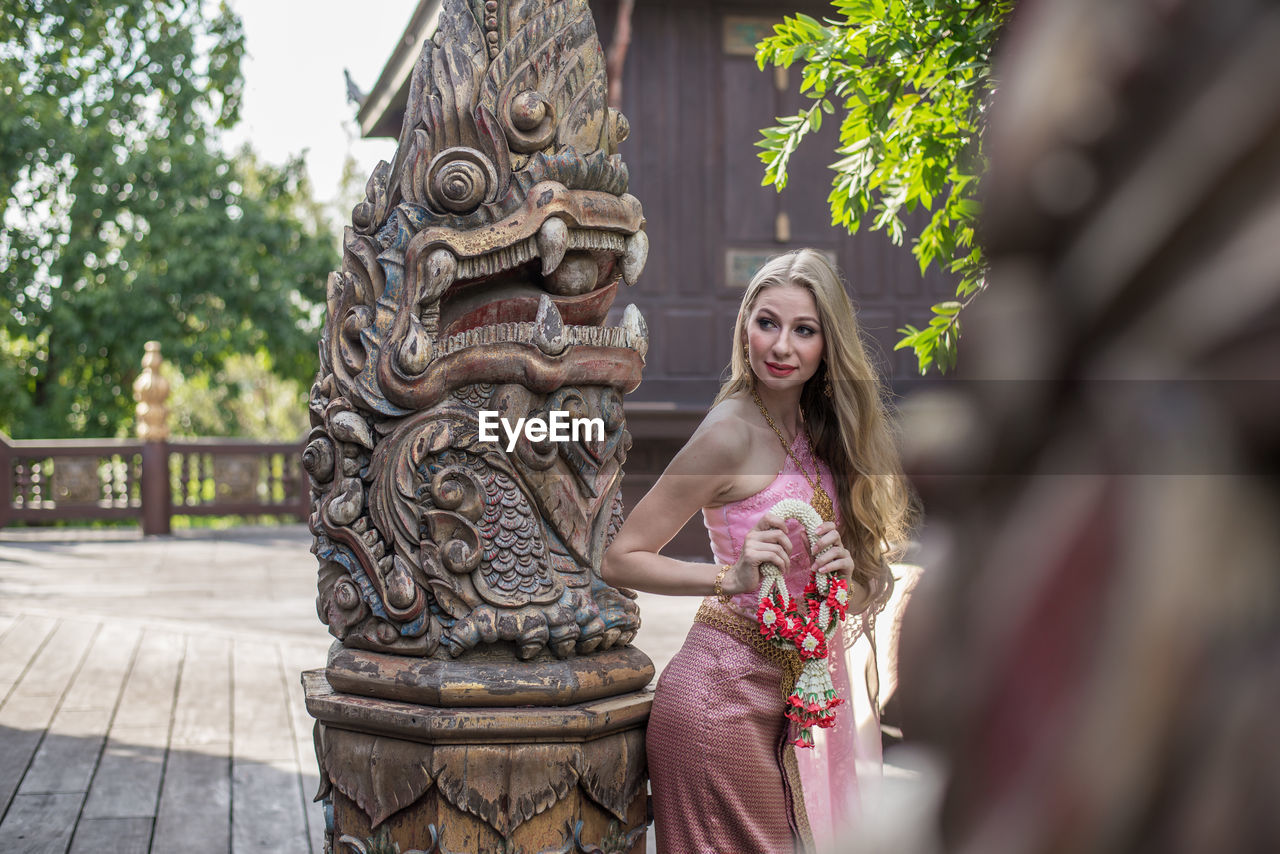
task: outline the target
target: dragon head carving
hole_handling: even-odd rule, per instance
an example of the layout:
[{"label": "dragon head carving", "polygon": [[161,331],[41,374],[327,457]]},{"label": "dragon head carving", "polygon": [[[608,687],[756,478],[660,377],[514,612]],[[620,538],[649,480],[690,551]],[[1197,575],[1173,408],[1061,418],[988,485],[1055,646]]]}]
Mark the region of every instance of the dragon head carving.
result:
[{"label": "dragon head carving", "polygon": [[[329,276],[320,374],[310,396],[313,430],[303,461],[313,484],[311,525],[320,562],[320,616],[346,645],[425,656],[508,642],[523,659],[548,649],[562,657],[628,643],[640,623],[634,602],[599,579],[600,558],[620,519],[620,468],[630,444],[620,398],[638,385],[648,342],[644,320],[628,305],[618,326],[605,325],[618,290],[640,277],[648,251],[640,202],[627,193],[627,171],[616,149],[628,133],[625,117],[606,106],[604,61],[586,0],[444,0],[436,34],[425,43],[412,77],[405,119],[393,163],[378,163],[345,233],[343,268]],[[558,412],[601,421],[604,433],[573,441],[485,442],[477,421],[485,409],[512,420]]]}]

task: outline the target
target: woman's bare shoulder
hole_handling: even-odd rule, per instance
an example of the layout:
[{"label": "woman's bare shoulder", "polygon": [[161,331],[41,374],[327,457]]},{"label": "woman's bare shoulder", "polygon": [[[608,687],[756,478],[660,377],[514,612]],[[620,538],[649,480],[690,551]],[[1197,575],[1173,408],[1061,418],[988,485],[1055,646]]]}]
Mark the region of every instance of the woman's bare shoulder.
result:
[{"label": "woman's bare shoulder", "polygon": [[689,473],[730,475],[740,470],[744,462],[750,458],[757,428],[746,417],[749,413],[740,406],[741,402],[731,398],[721,402],[709,411],[692,436],[673,461],[673,465]]},{"label": "woman's bare shoulder", "polygon": [[691,442],[696,440],[718,449],[721,453],[737,456],[746,456],[757,429],[749,417],[754,411],[749,412],[741,406],[742,401],[731,398],[720,402],[709,411],[691,438]]}]

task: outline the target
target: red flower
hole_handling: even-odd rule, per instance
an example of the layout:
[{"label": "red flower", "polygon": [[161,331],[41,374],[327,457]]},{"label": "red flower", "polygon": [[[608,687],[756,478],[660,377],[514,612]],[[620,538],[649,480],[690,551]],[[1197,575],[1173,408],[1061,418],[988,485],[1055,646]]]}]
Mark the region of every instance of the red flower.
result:
[{"label": "red flower", "polygon": [[818,599],[807,599],[807,615],[809,622],[817,622],[822,600]]},{"label": "red flower", "polygon": [[832,579],[826,600],[828,606],[838,619],[844,619],[848,612],[849,594],[848,583],[842,578],[837,577]]},{"label": "red flower", "polygon": [[825,658],[827,654],[827,648],[825,636],[815,622],[809,622],[791,638],[795,645],[802,659]]},{"label": "red flower", "polygon": [[787,618],[786,609],[773,596],[762,601],[758,607],[757,618],[760,628],[761,635],[768,639],[778,637],[780,633],[785,637],[785,629]]},{"label": "red flower", "polygon": [[797,612],[797,602],[793,599],[789,599],[784,611],[784,616],[779,625],[777,633],[780,638],[791,639],[804,627],[804,621]]}]

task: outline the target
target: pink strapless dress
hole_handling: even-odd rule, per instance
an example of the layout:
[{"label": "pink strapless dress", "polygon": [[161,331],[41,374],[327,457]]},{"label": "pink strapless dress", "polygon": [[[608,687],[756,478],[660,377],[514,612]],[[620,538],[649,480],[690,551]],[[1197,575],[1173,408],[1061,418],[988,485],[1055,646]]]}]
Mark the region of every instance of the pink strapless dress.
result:
[{"label": "pink strapless dress", "polygon": [[[831,729],[816,729],[814,749],[789,747],[794,732],[784,717],[781,667],[726,631],[695,621],[684,644],[659,677],[647,733],[647,753],[653,793],[655,843],[660,854],[804,851],[810,836],[818,851],[832,850],[838,833],[848,828],[858,813],[858,799],[855,762],[858,757],[857,727],[850,709],[851,687],[847,663],[836,642],[829,662],[833,683],[846,702]],[[813,490],[788,456],[782,471],[766,489],[742,500],[702,511],[716,563],[736,563],[746,535],[765,513],[784,497],[810,501]],[[808,580],[811,565],[804,528],[794,521],[787,522],[793,546],[785,579],[792,595],[799,596]],[[755,625],[756,593],[734,596],[726,610]],[[792,447],[807,471],[813,472],[813,459],[803,438]],[[823,486],[831,497],[838,495],[830,471],[820,465]]]}]

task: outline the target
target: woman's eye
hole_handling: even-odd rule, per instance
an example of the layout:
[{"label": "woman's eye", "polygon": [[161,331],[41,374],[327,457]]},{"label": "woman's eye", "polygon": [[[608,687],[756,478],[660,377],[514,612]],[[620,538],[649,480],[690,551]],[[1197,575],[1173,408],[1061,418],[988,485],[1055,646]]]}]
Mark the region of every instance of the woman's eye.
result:
[{"label": "woman's eye", "polygon": [[771,328],[773,325],[772,321],[766,318],[760,318],[757,320],[757,324],[760,328],[765,329]]},{"label": "woman's eye", "polygon": [[814,335],[818,331],[808,326],[801,326],[797,328],[797,332],[803,336],[808,337]]}]

